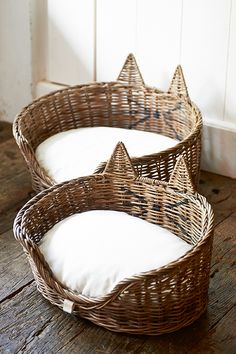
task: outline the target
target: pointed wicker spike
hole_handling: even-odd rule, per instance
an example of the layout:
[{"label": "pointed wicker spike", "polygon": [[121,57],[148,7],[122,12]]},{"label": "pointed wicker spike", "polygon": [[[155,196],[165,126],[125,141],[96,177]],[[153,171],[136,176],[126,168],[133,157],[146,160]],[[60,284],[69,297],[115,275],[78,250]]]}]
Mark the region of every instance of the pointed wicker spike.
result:
[{"label": "pointed wicker spike", "polygon": [[129,84],[135,84],[144,85],[144,81],[143,79],[140,71],[135,58],[133,54],[132,53],[128,55],[128,56],[118,77],[117,81]]},{"label": "pointed wicker spike", "polygon": [[182,154],[181,156],[178,157],[178,158],[173,171],[170,177],[170,179],[168,183],[168,186],[176,190],[183,192],[187,192],[192,194],[195,192],[191,178],[184,158]]},{"label": "pointed wicker spike", "polygon": [[103,174],[111,173],[119,176],[127,178],[127,177],[134,178],[136,177],[136,174],[131,162],[130,158],[124,144],[120,141],[116,146],[111,157],[107,163],[105,168]]},{"label": "pointed wicker spike", "polygon": [[183,71],[181,65],[178,65],[176,69],[170,86],[168,92],[169,93],[185,96],[185,97],[189,98],[189,96],[186,83],[184,78]]}]

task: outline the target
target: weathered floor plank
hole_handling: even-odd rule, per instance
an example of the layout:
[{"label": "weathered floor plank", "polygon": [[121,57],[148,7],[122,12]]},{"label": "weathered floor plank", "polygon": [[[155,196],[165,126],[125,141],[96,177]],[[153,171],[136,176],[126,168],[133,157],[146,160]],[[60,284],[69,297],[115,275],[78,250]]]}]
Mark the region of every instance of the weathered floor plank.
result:
[{"label": "weathered floor plank", "polygon": [[199,192],[206,197],[211,204],[214,210],[215,218],[215,223],[216,225],[223,220],[233,213],[236,209],[236,180],[204,171],[201,171],[200,181],[199,188]]},{"label": "weathered floor plank", "polygon": [[55,353],[61,346],[61,342],[68,341],[81,332],[88,324],[71,316],[67,315],[55,307],[50,305],[37,291],[34,283],[26,287],[13,298],[5,301],[1,305],[1,321],[0,334],[1,332],[0,349],[0,353]]},{"label": "weathered floor plank", "polygon": [[8,230],[12,227],[12,223],[13,219],[16,214],[17,210],[32,196],[32,190],[30,174],[29,173],[24,160],[14,140],[10,139],[1,144],[0,155],[0,234]]},{"label": "weathered floor plank", "polygon": [[4,142],[13,137],[12,130],[12,125],[10,123],[2,121],[0,121],[0,144]]},{"label": "weathered floor plank", "polygon": [[0,331],[1,335],[0,346],[0,352],[19,353],[34,353],[38,354],[53,353],[68,353],[72,354],[83,353],[131,353],[139,348],[143,342],[145,337],[113,333],[94,325],[89,322],[64,313],[44,299],[37,291],[34,283],[26,287],[12,299],[4,301],[1,305],[1,320]]},{"label": "weathered floor plank", "polygon": [[1,288],[0,299],[0,303],[5,299],[12,296],[23,287],[33,280],[32,273],[26,256],[23,252],[21,245],[14,239],[13,233],[11,230],[1,235],[0,240],[0,284]]},{"label": "weathered floor plank", "polygon": [[223,318],[216,327],[211,330],[206,337],[202,340],[191,350],[191,354],[203,354],[201,353],[208,354],[234,354],[236,351],[236,329],[235,325],[236,313],[236,306],[234,306]]},{"label": "weathered floor plank", "polygon": [[6,210],[5,211],[0,213],[0,235],[8,231],[8,230],[12,230],[13,222],[18,212],[25,203],[30,199],[29,196],[33,196],[34,194],[32,191],[26,198],[21,200],[21,201],[10,207],[10,209]]}]

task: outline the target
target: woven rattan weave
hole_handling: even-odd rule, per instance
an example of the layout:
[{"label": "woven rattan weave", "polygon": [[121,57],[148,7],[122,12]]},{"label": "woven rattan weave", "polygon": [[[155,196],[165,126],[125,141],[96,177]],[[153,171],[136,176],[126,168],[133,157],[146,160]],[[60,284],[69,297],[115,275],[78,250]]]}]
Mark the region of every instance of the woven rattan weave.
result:
[{"label": "woven rattan weave", "polygon": [[[13,132],[16,140],[31,172],[33,187],[36,191],[40,191],[56,183],[39,164],[35,156],[35,151],[38,145],[51,136],[70,129],[83,127],[106,126],[140,130],[157,133],[179,140],[179,143],[172,148],[158,153],[154,151],[151,155],[132,158],[135,170],[147,177],[168,180],[179,155],[184,154],[193,182],[196,187],[198,183],[201,146],[201,138],[202,122],[201,115],[197,107],[190,101],[181,67],[177,66],[168,94],[155,89],[145,86],[141,75],[133,55],[129,55],[116,82],[104,83],[95,83],[71,87],[51,93],[34,101],[17,116],[13,125]],[[98,168],[94,167],[95,172],[101,172],[106,164],[100,164]]]},{"label": "woven rattan weave", "polygon": [[[111,330],[130,333],[155,335],[174,331],[193,322],[203,313],[207,305],[209,276],[213,233],[213,215],[212,210],[205,198],[195,192],[183,157],[179,157],[168,183],[152,179],[137,176],[123,143],[119,143],[116,148],[103,173],[80,178],[54,186],[40,193],[25,205],[16,218],[14,225],[14,233],[16,238],[22,245],[29,259],[39,291],[53,304]],[[152,223],[161,225],[194,246],[187,254],[175,261],[163,267],[139,274],[124,280],[115,287],[112,292],[101,298],[87,298],[67,288],[56,280],[39,249],[38,245],[44,234],[58,222],[73,214],[95,209],[124,211]],[[129,258],[132,263],[132,251]]]}]

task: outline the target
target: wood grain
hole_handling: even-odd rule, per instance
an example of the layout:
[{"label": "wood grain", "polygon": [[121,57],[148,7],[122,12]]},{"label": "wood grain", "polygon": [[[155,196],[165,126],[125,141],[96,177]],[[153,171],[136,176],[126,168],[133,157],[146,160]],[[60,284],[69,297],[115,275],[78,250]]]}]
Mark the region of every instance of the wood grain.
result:
[{"label": "wood grain", "polygon": [[10,123],[2,121],[0,121],[0,144],[13,137],[12,132],[12,125]]},{"label": "wood grain", "polygon": [[0,155],[0,224],[0,234],[8,230],[10,225],[9,224],[10,222],[8,213],[10,212],[11,217],[15,216],[17,211],[24,203],[27,200],[32,196],[32,189],[30,175],[26,166],[26,164],[14,140],[10,139],[1,144]]},{"label": "wood grain", "polygon": [[55,353],[61,348],[62,344],[70,340],[82,330],[86,327],[85,323],[62,312],[57,308],[50,305],[37,291],[34,283],[26,287],[13,298],[2,303],[1,310],[1,325],[0,329],[1,335],[0,348],[0,352],[7,353]]},{"label": "wood grain", "polygon": [[7,209],[1,212],[0,215],[0,235],[7,231],[7,230],[12,229],[13,223],[13,221],[18,212],[21,208],[30,198],[30,197],[34,195],[33,191],[32,193],[27,194],[26,198],[23,199],[18,202],[10,207],[10,209]]},{"label": "wood grain", "polygon": [[236,333],[235,329],[236,309],[235,305],[223,318],[216,327],[209,331],[208,335],[195,346],[191,351],[192,354],[224,354],[222,353],[228,354],[235,353],[236,349]]},{"label": "wood grain", "polygon": [[199,192],[206,197],[213,207],[214,212],[215,216],[215,226],[222,221],[236,210],[236,180],[208,172],[204,171],[201,171],[199,188]]},{"label": "wood grain", "polygon": [[31,270],[25,254],[24,254],[21,246],[15,239],[11,230],[8,231],[0,236],[0,286],[1,290],[0,297],[0,303],[4,299],[10,296],[11,297],[20,289],[33,280],[33,278]]},{"label": "wood grain", "polygon": [[120,353],[131,353],[141,345],[143,341],[142,337],[137,337],[113,333],[92,324],[84,320],[66,314],[57,308],[50,305],[37,291],[34,283],[26,287],[13,298],[2,302],[0,331],[1,335],[0,348],[0,352],[19,353],[38,353],[36,354],[55,353],[109,353],[113,352]]}]

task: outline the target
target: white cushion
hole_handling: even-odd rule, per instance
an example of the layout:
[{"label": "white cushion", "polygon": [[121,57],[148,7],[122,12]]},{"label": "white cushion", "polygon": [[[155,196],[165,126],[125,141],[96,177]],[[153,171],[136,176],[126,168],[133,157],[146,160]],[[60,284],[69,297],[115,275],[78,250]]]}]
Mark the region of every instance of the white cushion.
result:
[{"label": "white cushion", "polygon": [[178,141],[159,134],[127,129],[106,127],[94,127],[92,128],[79,128],[59,133],[47,139],[38,146],[36,150],[36,158],[41,166],[45,169],[49,176],[58,183],[78,177],[92,174],[100,162],[106,161],[111,155],[117,143],[121,141],[125,144],[130,156],[139,156],[156,153],[176,145]]},{"label": "white cushion", "polygon": [[126,278],[142,272],[155,269],[165,265],[179,258],[193,247],[169,231],[159,226],[129,215],[123,212],[113,211],[96,210],[73,215],[59,222],[45,234],[40,244],[40,249],[57,279],[70,288],[80,293],[89,297],[99,297],[110,292],[118,282]]}]

